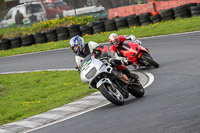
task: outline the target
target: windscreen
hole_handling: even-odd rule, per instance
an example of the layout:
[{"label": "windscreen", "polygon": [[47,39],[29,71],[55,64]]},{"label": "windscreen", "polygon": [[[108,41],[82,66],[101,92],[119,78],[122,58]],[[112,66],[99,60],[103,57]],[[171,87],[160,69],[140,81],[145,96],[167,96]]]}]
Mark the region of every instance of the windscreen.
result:
[{"label": "windscreen", "polygon": [[85,69],[85,67],[91,63],[91,57],[95,55],[93,54],[89,54],[89,55],[85,57],[83,61],[81,62],[80,67],[81,71]]}]

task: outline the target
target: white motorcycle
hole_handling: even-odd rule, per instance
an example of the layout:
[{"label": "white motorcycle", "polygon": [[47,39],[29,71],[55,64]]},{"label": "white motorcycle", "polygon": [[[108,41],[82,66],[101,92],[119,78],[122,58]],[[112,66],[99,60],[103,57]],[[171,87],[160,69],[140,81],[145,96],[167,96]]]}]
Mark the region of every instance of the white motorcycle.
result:
[{"label": "white motorcycle", "polygon": [[139,83],[141,82],[135,82],[135,80],[129,78],[124,74],[109,63],[106,58],[96,59],[93,54],[90,54],[83,60],[80,66],[81,78],[82,82],[86,82],[90,84],[90,88],[94,88],[98,89],[105,98],[112,103],[116,105],[123,105],[125,100],[129,97],[129,93],[134,96],[138,98],[142,97],[143,96],[145,92],[143,86]]}]

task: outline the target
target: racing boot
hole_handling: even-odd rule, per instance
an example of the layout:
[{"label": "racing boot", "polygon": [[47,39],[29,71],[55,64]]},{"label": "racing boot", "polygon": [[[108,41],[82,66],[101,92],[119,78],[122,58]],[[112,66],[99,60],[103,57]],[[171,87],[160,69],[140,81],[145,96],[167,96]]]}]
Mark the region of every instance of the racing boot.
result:
[{"label": "racing boot", "polygon": [[125,75],[129,78],[135,79],[133,80],[138,81],[139,77],[137,74],[135,74],[131,73],[127,68],[123,71],[121,71],[125,74],[127,74]]}]

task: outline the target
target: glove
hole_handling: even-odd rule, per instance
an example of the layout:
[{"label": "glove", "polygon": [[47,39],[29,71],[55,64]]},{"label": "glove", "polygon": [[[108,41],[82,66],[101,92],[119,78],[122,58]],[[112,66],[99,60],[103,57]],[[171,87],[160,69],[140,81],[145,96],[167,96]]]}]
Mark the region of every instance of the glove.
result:
[{"label": "glove", "polygon": [[122,60],[125,65],[128,65],[129,63],[129,61],[125,56]]},{"label": "glove", "polygon": [[100,57],[103,58],[108,56],[108,53],[107,52],[103,52]]}]

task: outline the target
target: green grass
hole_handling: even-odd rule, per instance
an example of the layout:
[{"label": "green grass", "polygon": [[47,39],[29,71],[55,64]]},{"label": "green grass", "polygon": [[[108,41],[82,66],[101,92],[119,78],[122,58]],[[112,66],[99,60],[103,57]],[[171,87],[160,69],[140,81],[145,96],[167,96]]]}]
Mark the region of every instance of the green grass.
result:
[{"label": "green grass", "polygon": [[[132,34],[136,35],[136,37],[140,38],[145,37],[149,37],[153,36],[170,34],[175,33],[179,33],[191,31],[195,31],[200,30],[200,17],[193,17],[191,18],[179,19],[153,24],[146,26],[135,27],[127,28],[117,31],[112,31],[115,32],[118,34],[124,34],[128,35]],[[69,40],[65,40],[65,41],[54,42],[42,44],[35,45],[27,47],[21,47],[16,49],[12,49],[4,51],[0,51],[0,57],[28,53],[42,51],[46,51],[46,50],[62,48],[69,47]],[[91,41],[95,41],[99,43],[106,42],[108,42],[108,38],[111,32],[104,32],[104,33],[92,35],[87,35],[83,37],[85,40],[85,42]]]},{"label": "green grass", "polygon": [[76,71],[55,71],[51,72],[47,71],[41,72],[34,72],[18,74],[12,74],[0,75],[0,125],[26,118],[51,109],[71,102],[86,96],[96,91],[97,90],[90,90],[88,84],[81,82],[79,73]]}]

